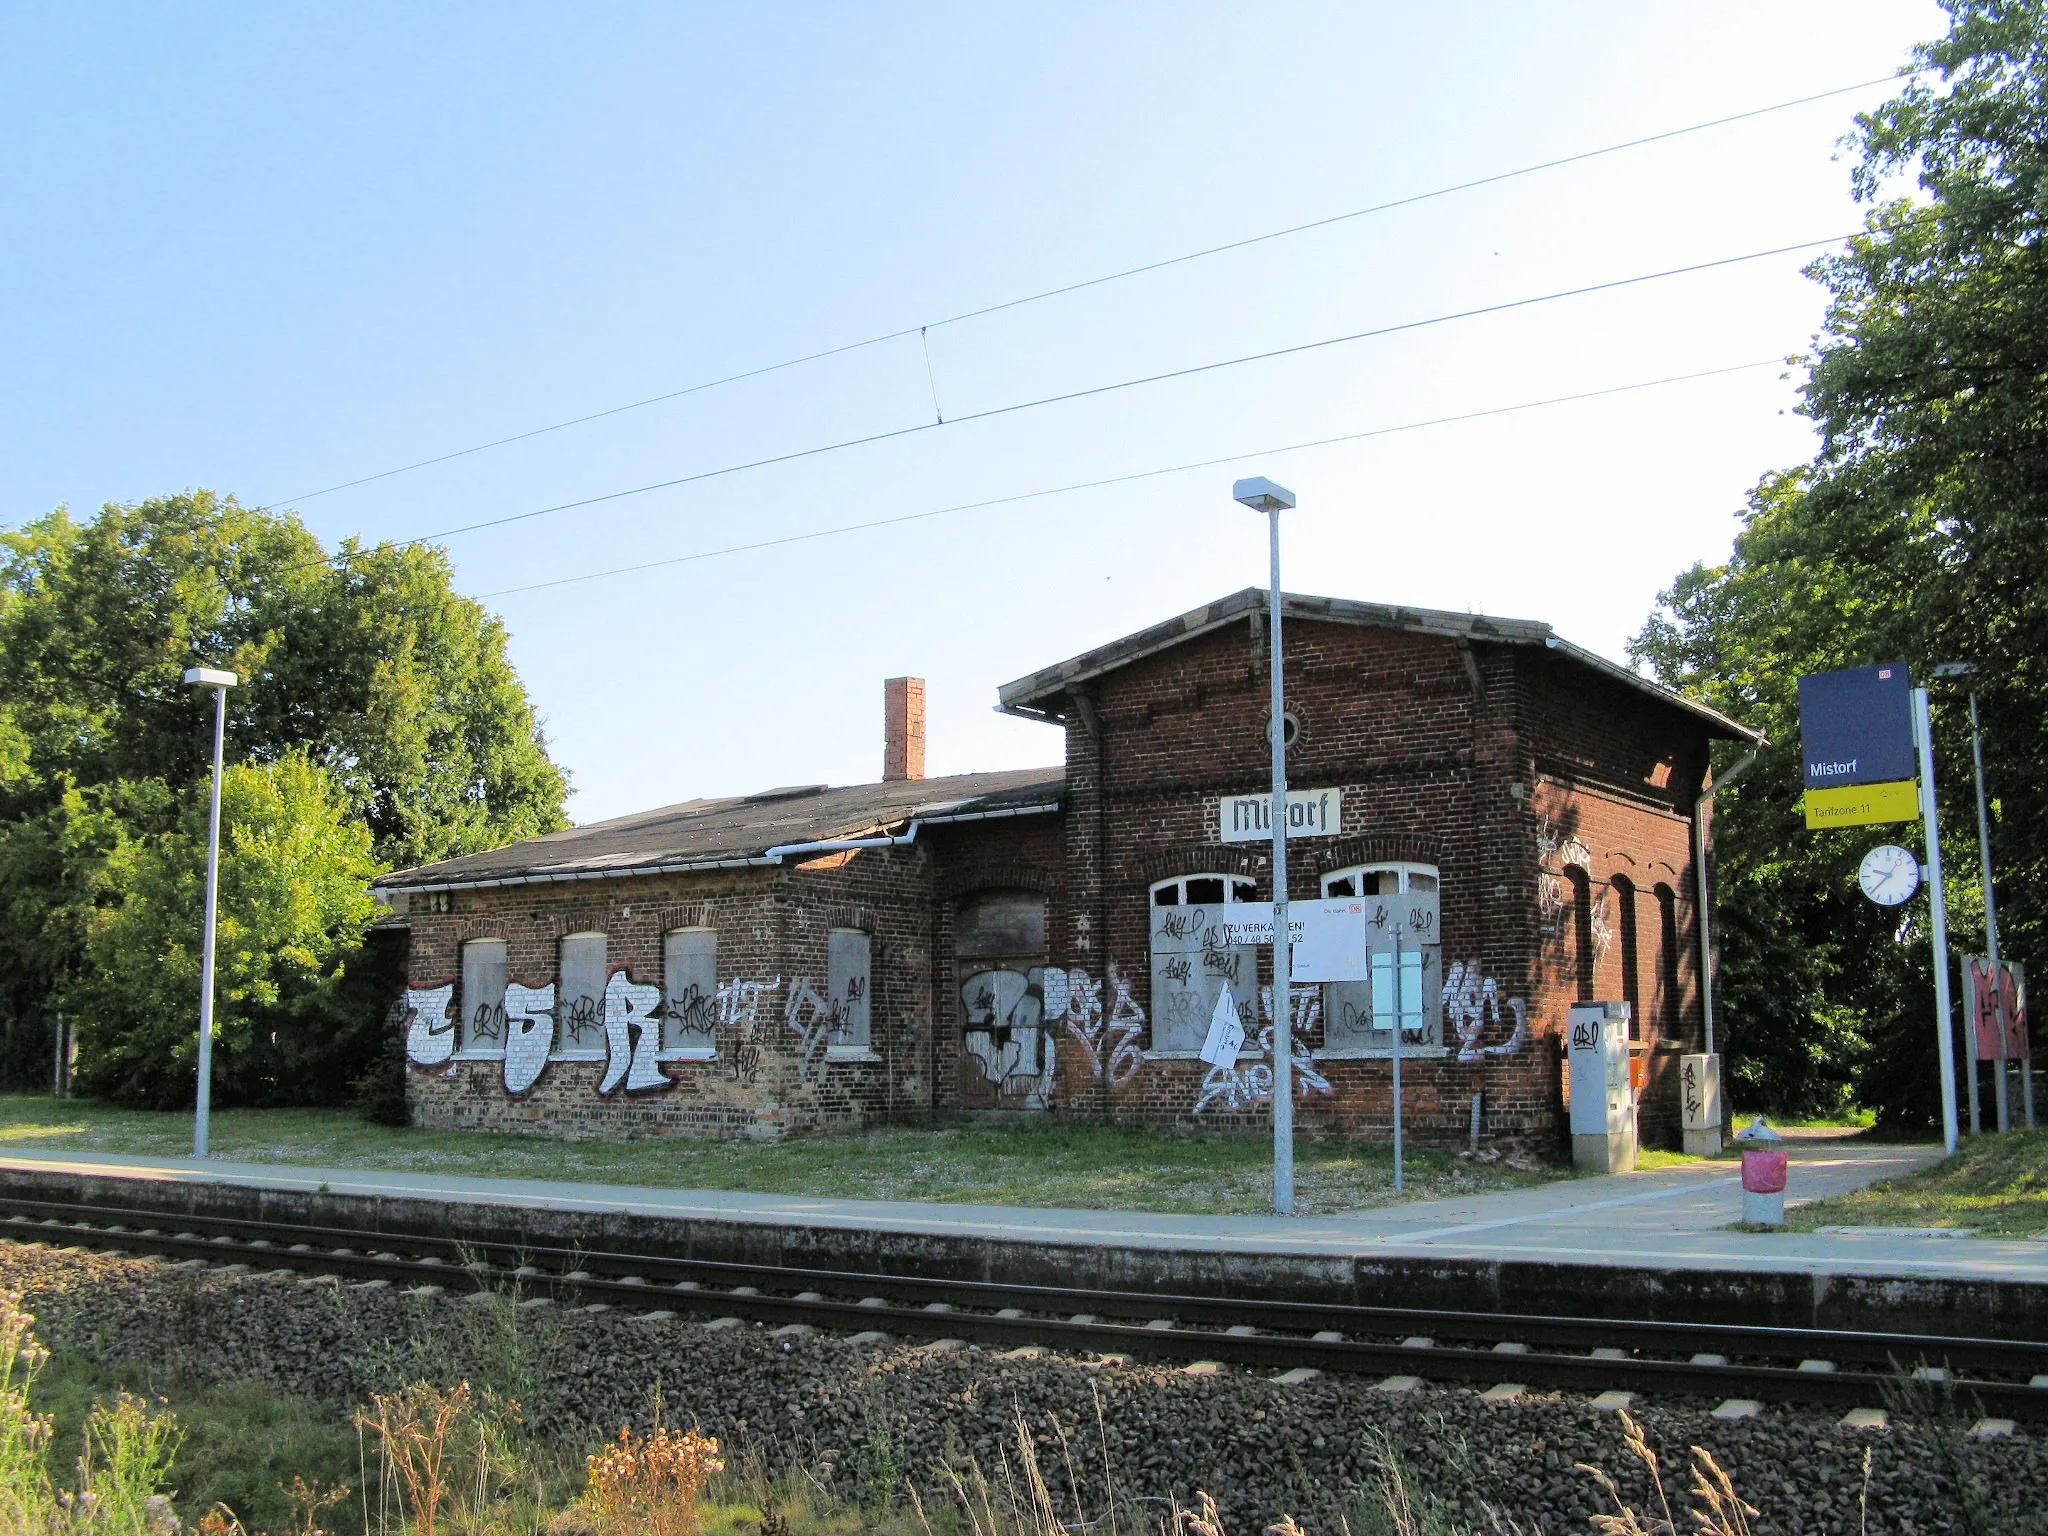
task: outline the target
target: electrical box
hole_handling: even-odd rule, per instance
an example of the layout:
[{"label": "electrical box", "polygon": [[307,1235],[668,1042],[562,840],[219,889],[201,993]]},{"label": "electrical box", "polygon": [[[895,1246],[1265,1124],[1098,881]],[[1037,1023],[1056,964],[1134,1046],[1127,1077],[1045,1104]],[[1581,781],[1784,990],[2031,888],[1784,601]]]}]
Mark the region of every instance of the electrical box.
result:
[{"label": "electrical box", "polygon": [[1689,1155],[1714,1156],[1722,1150],[1722,1113],[1720,1075],[1720,1056],[1716,1054],[1686,1054],[1681,1057],[1680,1068],[1683,1150]]},{"label": "electrical box", "polygon": [[1630,1003],[1623,1001],[1576,1003],[1569,1009],[1568,1050],[1571,1092],[1570,1113],[1574,1165],[1590,1173],[1632,1172],[1636,1163],[1636,1096],[1630,1066]]}]

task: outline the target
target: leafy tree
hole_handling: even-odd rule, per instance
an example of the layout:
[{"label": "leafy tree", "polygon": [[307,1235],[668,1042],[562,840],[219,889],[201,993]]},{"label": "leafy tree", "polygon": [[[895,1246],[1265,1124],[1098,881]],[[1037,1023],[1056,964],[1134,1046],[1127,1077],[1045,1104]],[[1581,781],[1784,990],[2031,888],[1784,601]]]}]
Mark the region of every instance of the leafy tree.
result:
[{"label": "leafy tree", "polygon": [[[1897,1123],[1926,1123],[1934,1114],[1930,957],[1924,918],[1874,909],[1853,889],[1854,862],[1874,839],[1865,832],[1806,833],[1798,815],[1797,674],[1892,659],[1912,663],[1923,681],[1940,660],[1976,661],[1993,813],[2002,946],[2018,960],[2039,960],[2048,914],[2048,466],[2048,13],[2038,0],[1947,0],[1949,35],[1917,51],[1924,69],[1895,100],[1858,119],[1853,189],[1870,207],[1862,233],[1809,270],[1832,294],[1802,394],[1821,441],[1812,465],[1766,479],[1753,496],[1730,562],[1681,575],[1634,646],[1638,660],[1768,729],[1777,743],[1718,806],[1727,1030],[1734,1080],[1779,1106],[1806,1107],[1850,1085]],[[1975,883],[1974,809],[1961,693],[1937,694],[1937,748],[1954,937],[1981,943],[1982,893]]]},{"label": "leafy tree", "polygon": [[[440,550],[346,544],[330,558],[296,519],[200,491],[105,509],[84,523],[61,510],[0,538],[0,1030],[0,1074],[37,1081],[49,1048],[45,1022],[59,1005],[80,1018],[82,1085],[136,1101],[189,1100],[191,1049],[174,1064],[167,1041],[191,1034],[197,984],[184,970],[200,923],[184,880],[200,878],[189,827],[210,776],[212,699],[181,684],[191,664],[232,667],[244,682],[229,694],[226,758],[248,770],[237,779],[251,829],[229,822],[246,890],[275,906],[273,930],[245,912],[243,929],[280,948],[223,994],[222,1096],[268,1102],[316,1090],[332,1098],[369,1059],[382,1008],[367,979],[377,968],[349,951],[362,927],[333,904],[381,868],[422,863],[558,828],[566,788],[507,655],[503,626],[455,590]],[[254,827],[294,843],[293,864],[263,865]],[[338,1008],[348,1017],[315,1029],[315,1016]],[[328,1063],[314,1078],[293,1073],[315,1058]]]},{"label": "leafy tree", "polygon": [[[375,869],[367,828],[350,818],[329,776],[301,752],[270,765],[235,765],[224,774],[216,985],[215,1085],[222,1102],[304,1102],[337,1097],[331,1066],[358,1045],[334,1003],[344,964],[377,911],[366,886]],[[102,861],[102,880],[124,893],[118,904],[98,908],[87,921],[83,974],[67,990],[67,1002],[80,1018],[80,1085],[89,1091],[158,1108],[190,1102],[195,1065],[208,807],[204,797],[193,796],[173,832],[125,840]]]}]

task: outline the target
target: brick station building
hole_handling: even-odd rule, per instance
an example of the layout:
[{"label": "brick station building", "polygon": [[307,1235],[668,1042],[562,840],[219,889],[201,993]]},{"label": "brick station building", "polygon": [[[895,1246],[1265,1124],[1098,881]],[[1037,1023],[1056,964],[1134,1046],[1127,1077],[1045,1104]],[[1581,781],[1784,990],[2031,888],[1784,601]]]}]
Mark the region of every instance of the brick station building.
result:
[{"label": "brick station building", "polygon": [[[999,708],[1064,732],[1063,767],[925,779],[923,687],[915,678],[885,684],[885,779],[869,786],[799,786],[668,806],[382,877],[377,891],[411,935],[406,1028],[410,1102],[418,1124],[610,1137],[676,1134],[751,1136],[953,1111],[1245,1126],[1266,1122],[1273,1090],[1269,950],[1229,943],[1229,907],[1270,898],[1266,594],[1251,588],[1002,687]],[[1629,1000],[1645,1143],[1676,1143],[1678,1055],[1702,1048],[1694,838],[1714,739],[1758,739],[1749,728],[1560,639],[1541,623],[1289,595],[1285,619],[1291,900],[1360,896],[1410,928],[1399,958],[1376,941],[1371,979],[1296,989],[1296,1123],[1307,1132],[1388,1135],[1393,1029],[1401,1028],[1405,1128],[1419,1141],[1462,1142],[1551,1151],[1566,1137],[1560,1037],[1573,1000]],[[1226,988],[1247,1031],[1238,1059],[1211,1064],[1199,1054]]]}]

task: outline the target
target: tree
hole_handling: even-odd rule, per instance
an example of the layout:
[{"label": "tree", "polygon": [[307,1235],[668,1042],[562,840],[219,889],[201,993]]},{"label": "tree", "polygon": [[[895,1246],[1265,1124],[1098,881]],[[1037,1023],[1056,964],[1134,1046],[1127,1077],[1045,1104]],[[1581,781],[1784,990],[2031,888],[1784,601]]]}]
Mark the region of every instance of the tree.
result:
[{"label": "tree", "polygon": [[[86,523],[61,510],[0,538],[0,1026],[9,1038],[0,1065],[12,1081],[35,1081],[48,1057],[47,1021],[59,1006],[81,1016],[81,1080],[100,1091],[158,1103],[175,1094],[164,1029],[189,1032],[197,1000],[181,969],[198,921],[175,861],[192,858],[189,823],[211,772],[211,698],[181,684],[182,670],[197,663],[236,669],[244,684],[229,693],[226,759],[271,777],[273,804],[240,779],[250,812],[298,829],[296,884],[266,888],[284,928],[270,933],[249,913],[243,924],[287,946],[275,958],[286,970],[243,977],[230,1009],[241,1035],[223,1038],[225,1097],[287,1097],[316,1035],[366,1054],[382,1006],[365,991],[367,968],[331,903],[380,869],[426,862],[558,828],[566,788],[507,655],[504,627],[454,589],[445,555],[433,548],[345,545],[330,558],[296,519],[200,491],[105,509]],[[307,1020],[338,1007],[357,1021],[319,1035]]]},{"label": "tree", "polygon": [[[376,911],[367,886],[376,869],[366,826],[350,817],[332,779],[301,751],[269,765],[235,764],[224,773],[216,980],[215,1090],[223,1103],[335,1102],[343,1098],[381,1017],[351,1018],[337,1005],[348,965]],[[123,1102],[170,1108],[190,1102],[195,1072],[208,804],[190,795],[175,831],[121,841],[100,861],[100,881],[121,899],[94,909],[86,924],[82,974],[66,990],[67,1005],[80,1018],[80,1086]]]},{"label": "tree", "polygon": [[[1809,270],[1832,294],[1802,395],[1821,442],[1810,466],[1766,478],[1753,496],[1730,562],[1681,575],[1633,648],[1661,676],[1766,727],[1778,744],[1717,807],[1722,891],[1727,1032],[1736,1080],[1787,1108],[1850,1085],[1897,1123],[1926,1123],[1933,1113],[1930,957],[1924,920],[1879,912],[1854,892],[1852,866],[1873,837],[1853,832],[1806,833],[1797,814],[1797,674],[1902,659],[1924,680],[1936,661],[1975,660],[1984,715],[2003,947],[2020,960],[2038,960],[2048,908],[2048,430],[2048,12],[2035,0],[1947,0],[1949,35],[1917,51],[1926,72],[1857,124],[1854,192],[1871,207],[1861,234]],[[1938,696],[1937,753],[1955,938],[1981,943],[1982,893],[1975,882],[1974,809],[1960,692]]]}]

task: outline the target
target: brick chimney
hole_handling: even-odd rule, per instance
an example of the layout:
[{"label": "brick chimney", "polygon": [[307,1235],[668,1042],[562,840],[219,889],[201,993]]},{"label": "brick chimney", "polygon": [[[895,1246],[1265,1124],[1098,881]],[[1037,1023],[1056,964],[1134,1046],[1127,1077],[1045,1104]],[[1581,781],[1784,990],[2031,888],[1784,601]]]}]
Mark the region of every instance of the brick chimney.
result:
[{"label": "brick chimney", "polygon": [[900,677],[884,680],[885,724],[884,781],[922,780],[925,776],[925,681],[916,677]]}]

